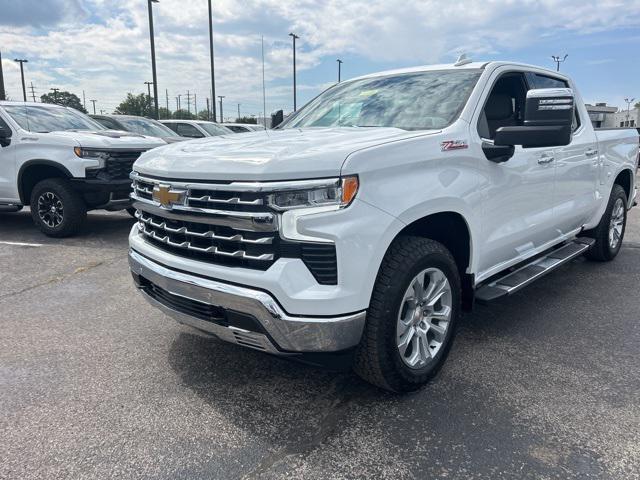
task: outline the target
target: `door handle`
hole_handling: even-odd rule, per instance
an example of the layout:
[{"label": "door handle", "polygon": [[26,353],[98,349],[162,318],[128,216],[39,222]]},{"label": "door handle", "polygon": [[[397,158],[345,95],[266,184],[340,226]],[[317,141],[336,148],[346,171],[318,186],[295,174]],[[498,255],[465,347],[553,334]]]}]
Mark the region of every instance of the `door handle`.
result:
[{"label": "door handle", "polygon": [[538,162],[538,164],[546,164],[550,163],[554,161],[554,156],[552,155],[547,154],[543,154],[539,157]]},{"label": "door handle", "polygon": [[591,157],[597,155],[598,153],[599,152],[595,149],[588,149],[585,151],[585,155],[588,157]]}]

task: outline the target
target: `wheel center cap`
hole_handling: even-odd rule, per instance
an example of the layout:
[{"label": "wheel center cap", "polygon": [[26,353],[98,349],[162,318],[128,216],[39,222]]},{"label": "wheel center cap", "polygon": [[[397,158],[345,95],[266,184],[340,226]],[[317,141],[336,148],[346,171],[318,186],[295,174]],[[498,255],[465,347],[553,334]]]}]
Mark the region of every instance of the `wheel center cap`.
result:
[{"label": "wheel center cap", "polygon": [[51,206],[50,210],[53,214],[54,213],[56,212],[56,208],[55,206]]}]

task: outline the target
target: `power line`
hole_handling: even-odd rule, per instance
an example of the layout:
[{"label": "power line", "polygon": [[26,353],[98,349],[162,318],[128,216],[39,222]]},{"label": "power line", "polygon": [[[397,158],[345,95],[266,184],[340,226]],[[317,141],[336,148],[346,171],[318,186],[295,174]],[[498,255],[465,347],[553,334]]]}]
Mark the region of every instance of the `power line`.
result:
[{"label": "power line", "polygon": [[53,90],[54,99],[54,103],[56,104],[58,103],[58,99],[57,94],[60,89],[55,87],[50,89],[52,92]]},{"label": "power line", "polygon": [[30,86],[31,94],[34,104],[36,102],[35,93],[35,89],[33,85],[33,82],[30,82]]}]

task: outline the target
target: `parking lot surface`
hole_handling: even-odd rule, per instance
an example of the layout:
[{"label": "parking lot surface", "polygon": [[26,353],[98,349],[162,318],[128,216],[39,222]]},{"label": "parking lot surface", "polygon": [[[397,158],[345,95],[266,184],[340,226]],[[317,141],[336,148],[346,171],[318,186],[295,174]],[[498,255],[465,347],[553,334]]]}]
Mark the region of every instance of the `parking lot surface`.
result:
[{"label": "parking lot surface", "polygon": [[578,259],[513,296],[465,315],[448,361],[436,379],[416,394],[401,396],[381,392],[348,373],[337,373],[294,363],[204,337],[168,319],[147,304],[134,289],[127,266],[127,235],[133,219],[122,213],[92,213],[82,236],[61,241],[46,238],[34,230],[28,212],[0,215],[0,361],[0,479],[211,478],[435,478],[640,479],[640,207],[631,211],[626,241],[616,261],[602,265]]}]

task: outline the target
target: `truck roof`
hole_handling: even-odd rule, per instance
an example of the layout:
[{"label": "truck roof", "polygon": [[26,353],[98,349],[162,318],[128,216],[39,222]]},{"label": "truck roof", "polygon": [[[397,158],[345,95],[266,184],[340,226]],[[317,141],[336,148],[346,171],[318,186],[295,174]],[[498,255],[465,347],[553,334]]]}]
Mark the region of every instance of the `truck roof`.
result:
[{"label": "truck roof", "polygon": [[47,108],[69,108],[63,105],[45,103],[37,102],[11,101],[13,100],[0,100],[0,106],[7,106],[11,105],[12,106],[16,105],[25,106],[35,106]]},{"label": "truck roof", "polygon": [[395,69],[367,74],[347,80],[346,81],[383,76],[410,73],[445,70],[477,70],[484,69],[488,67],[496,68],[502,66],[511,66],[521,68],[543,70],[554,76],[565,78],[567,77],[554,70],[538,66],[519,62],[503,61],[482,61],[478,62],[471,62],[457,66],[454,64],[441,64],[427,65]]}]

